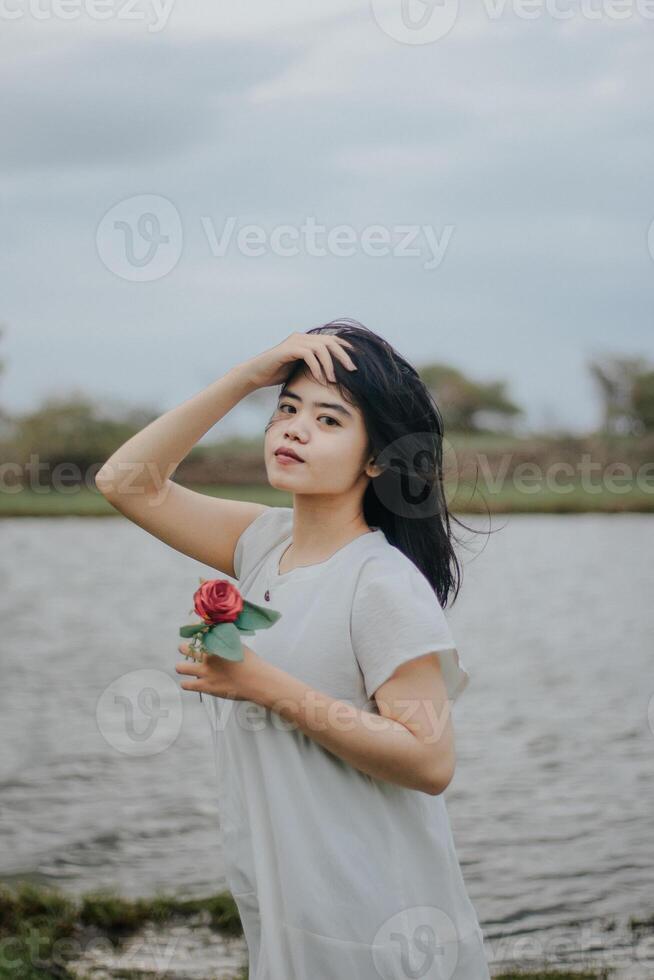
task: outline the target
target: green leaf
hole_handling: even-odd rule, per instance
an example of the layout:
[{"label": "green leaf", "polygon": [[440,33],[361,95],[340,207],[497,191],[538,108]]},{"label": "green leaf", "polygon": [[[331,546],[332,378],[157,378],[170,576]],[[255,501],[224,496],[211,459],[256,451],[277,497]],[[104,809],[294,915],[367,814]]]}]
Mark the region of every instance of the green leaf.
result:
[{"label": "green leaf", "polygon": [[191,624],[182,626],[179,631],[179,635],[183,637],[191,637],[200,631],[204,629],[207,624],[201,623],[196,624]]},{"label": "green leaf", "polygon": [[243,609],[235,621],[238,628],[250,630],[267,629],[280,619],[282,614],[275,610],[244,600]]},{"label": "green leaf", "polygon": [[203,638],[203,646],[210,653],[218,655],[232,661],[242,661],[244,657],[239,632],[234,623],[221,623],[211,628]]}]

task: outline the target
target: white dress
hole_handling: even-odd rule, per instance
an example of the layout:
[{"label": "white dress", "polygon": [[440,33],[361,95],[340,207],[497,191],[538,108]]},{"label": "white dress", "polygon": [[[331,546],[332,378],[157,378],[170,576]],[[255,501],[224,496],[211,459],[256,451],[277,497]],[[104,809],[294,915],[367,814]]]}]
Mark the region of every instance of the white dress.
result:
[{"label": "white dress", "polygon": [[[481,928],[463,882],[443,795],[434,796],[366,775],[321,746],[284,717],[254,702],[207,697],[216,751],[220,835],[226,878],[240,913],[249,954],[249,980],[468,980],[490,980]],[[272,507],[252,522],[238,540],[234,559],[236,579],[243,597],[281,612],[281,618],[270,628],[242,638],[256,653],[319,691],[377,714],[373,693],[403,661],[437,650],[451,701],[467,686],[469,674],[459,659],[445,615],[425,577],[403,553],[389,543],[381,528],[360,535],[325,561],[278,574],[278,561],[292,540],[293,508]]]}]

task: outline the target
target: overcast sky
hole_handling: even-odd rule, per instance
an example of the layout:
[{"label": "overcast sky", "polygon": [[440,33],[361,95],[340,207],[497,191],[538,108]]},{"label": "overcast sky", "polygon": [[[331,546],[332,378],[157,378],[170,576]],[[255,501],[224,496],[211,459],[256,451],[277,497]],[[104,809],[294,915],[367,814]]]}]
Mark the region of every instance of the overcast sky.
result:
[{"label": "overcast sky", "polygon": [[3,251],[0,318],[7,326],[0,353],[7,363],[0,399],[10,411],[27,411],[47,396],[77,390],[165,410],[188,398],[235,364],[299,331],[339,316],[353,316],[391,341],[413,364],[444,361],[483,381],[506,380],[510,397],[526,409],[526,426],[558,425],[581,433],[599,422],[599,405],[585,362],[612,353],[654,357],[653,47],[654,5],[644,0],[532,0],[528,3],[469,0],[464,11],[448,0],[427,7],[421,0],[196,2],[163,0],[133,6],[124,0],[4,0],[0,5],[0,108]]}]

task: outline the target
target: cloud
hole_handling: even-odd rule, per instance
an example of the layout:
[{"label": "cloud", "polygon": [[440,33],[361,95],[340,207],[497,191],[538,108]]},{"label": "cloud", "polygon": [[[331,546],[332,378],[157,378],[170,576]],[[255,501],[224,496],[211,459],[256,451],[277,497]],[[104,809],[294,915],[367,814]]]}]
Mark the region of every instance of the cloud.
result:
[{"label": "cloud", "polygon": [[[480,377],[509,377],[527,407],[538,411],[551,398],[575,426],[592,423],[596,409],[582,378],[587,346],[621,334],[624,349],[652,350],[649,309],[654,263],[647,250],[647,229],[654,216],[649,176],[654,166],[649,40],[640,23],[521,21],[512,16],[493,21],[467,6],[449,36],[433,45],[401,45],[378,28],[367,4],[247,3],[228,7],[190,1],[175,6],[165,31],[152,35],[142,25],[5,23],[0,43],[4,258],[3,310],[8,368],[3,383],[8,405],[36,402],[53,374],[61,386],[84,377],[90,386],[127,398],[133,392],[176,400],[196,379],[194,353],[215,342],[228,364],[280,341],[287,333],[343,314],[359,317],[418,361],[442,357]],[[270,229],[279,223],[300,225],[309,215],[328,227],[413,224],[455,228],[443,264],[430,272],[412,258],[345,258],[212,256],[200,223],[206,216],[220,229],[229,216]],[[119,200],[150,192],[173,201],[184,225],[184,249],[176,269],[158,282],[123,283],[102,265],[95,248],[95,232],[103,214]],[[557,392],[550,392],[555,365],[560,364]]]},{"label": "cloud", "polygon": [[182,158],[204,143],[215,144],[222,137],[224,120],[231,114],[235,102],[258,80],[279,69],[289,54],[287,45],[201,40],[179,45],[169,35],[164,38],[117,39],[111,38],[41,52],[39,59],[7,62],[0,70],[0,86],[11,96],[0,101],[0,128],[3,134],[2,173],[11,173],[73,171],[125,169],[166,158]]}]

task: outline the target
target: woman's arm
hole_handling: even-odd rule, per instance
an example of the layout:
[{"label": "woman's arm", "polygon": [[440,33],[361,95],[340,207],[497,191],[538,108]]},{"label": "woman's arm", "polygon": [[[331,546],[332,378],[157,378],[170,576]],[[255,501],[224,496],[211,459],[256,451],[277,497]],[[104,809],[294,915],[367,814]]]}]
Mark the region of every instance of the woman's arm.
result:
[{"label": "woman's arm", "polygon": [[112,506],[128,519],[178,551],[231,577],[235,577],[234,552],[238,539],[251,522],[267,509],[265,505],[247,501],[227,499],[199,492],[183,486],[170,479],[171,474],[200,436],[225,415],[253,386],[241,369],[234,369],[194,397],[159,417],[124,443],[105,463],[96,477],[96,485]]},{"label": "woman's arm", "polygon": [[442,793],[452,779],[455,763],[450,707],[437,655],[428,654],[406,662],[374,693],[381,714],[376,715],[314,689],[297,678],[269,663],[259,676],[264,682],[256,697],[256,701],[296,724],[305,734],[354,767],[371,776],[433,795]]},{"label": "woman's arm", "polygon": [[[175,666],[178,673],[195,677],[181,683],[183,689],[236,700],[248,700],[266,707],[295,724],[302,732],[351,765],[368,775],[433,795],[442,793],[452,779],[455,765],[454,741],[447,693],[437,653],[424,654],[402,663],[374,694],[381,714],[377,715],[319,691],[260,657],[243,643],[244,660],[238,662],[211,655],[204,656],[203,662],[180,662]],[[188,656],[188,642],[177,646],[181,653]]]},{"label": "woman's arm", "polygon": [[116,498],[123,494],[151,491],[159,492],[184,458],[206,432],[257,386],[251,382],[243,365],[238,365],[196,395],[160,416],[130,438],[111,455],[96,474],[96,484],[105,496]]},{"label": "woman's arm", "polygon": [[131,490],[160,491],[180,463],[204,434],[219,421],[247,394],[259,388],[284,383],[295,361],[304,359],[318,381],[324,378],[335,380],[332,358],[336,355],[346,366],[357,369],[342,345],[352,346],[349,341],[331,335],[309,336],[295,332],[278,345],[236,366],[199,393],[156,419],[124,443],[104,464],[96,476],[96,484],[104,495],[118,496]]},{"label": "woman's arm", "polygon": [[129,439],[112,454],[96,475],[96,486],[114,508],[135,523],[180,552],[234,577],[233,557],[237,541],[249,524],[268,508],[262,504],[216,497],[186,488],[170,479],[175,469],[201,437],[245,396],[256,389],[282,383],[296,360],[304,359],[316,377],[323,371],[331,377],[333,373],[332,356],[338,356],[347,364],[352,362],[343,348],[348,342],[332,336],[321,338],[294,333],[280,344],[236,366],[199,393],[156,419]]}]

